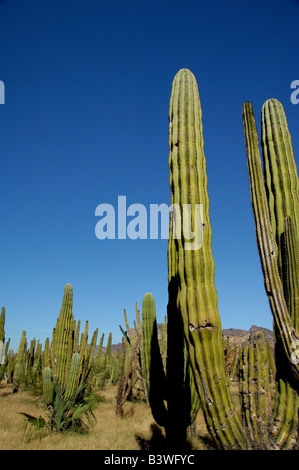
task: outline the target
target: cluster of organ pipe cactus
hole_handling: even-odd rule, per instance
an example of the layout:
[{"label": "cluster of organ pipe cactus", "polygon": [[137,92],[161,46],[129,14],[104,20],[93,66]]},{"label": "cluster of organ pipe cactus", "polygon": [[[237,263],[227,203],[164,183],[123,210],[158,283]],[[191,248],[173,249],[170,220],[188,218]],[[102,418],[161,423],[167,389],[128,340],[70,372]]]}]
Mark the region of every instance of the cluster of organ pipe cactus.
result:
[{"label": "cluster of organ pipe cactus", "polygon": [[136,383],[132,384],[131,392],[134,393],[134,387],[142,391],[145,402],[148,402],[147,390],[145,381],[144,364],[143,333],[142,335],[143,328],[141,322],[140,311],[139,311],[137,302],[135,302],[135,306],[136,320],[134,320],[134,334],[130,327],[127,315],[126,309],[124,309],[124,317],[126,329],[125,331],[120,324],[120,329],[123,335],[122,342],[122,365],[120,373],[120,377],[124,376],[127,372],[130,360],[133,355],[137,355],[136,369],[134,374]]},{"label": "cluster of organ pipe cactus", "polygon": [[239,363],[240,350],[240,346],[236,343],[236,339],[235,339],[231,342],[229,337],[227,336],[226,338],[222,336],[222,339],[224,354],[225,370],[227,375],[231,380],[235,379],[238,373]]},{"label": "cluster of organ pipe cactus", "polygon": [[[130,359],[129,357],[126,351],[126,342],[124,336],[122,339],[122,357],[119,378],[117,387],[116,404],[116,416],[123,416],[123,406],[125,402],[128,398],[132,391],[135,382],[138,358],[138,342],[135,343],[131,352]],[[129,358],[128,363],[126,368],[126,360]]]},{"label": "cluster of organ pipe cactus", "polygon": [[[106,355],[102,350],[104,335],[103,333],[96,355],[95,351],[98,333],[98,328],[94,332],[89,343],[88,338],[88,321],[86,322],[84,332],[80,335],[80,320],[75,321],[72,313],[73,297],[73,290],[70,284],[65,285],[61,310],[54,328],[51,341],[47,337],[43,349],[41,343],[33,339],[28,346],[25,329],[22,334],[17,353],[8,350],[9,340],[5,346],[5,363],[0,366],[1,380],[5,375],[7,383],[13,383],[13,391],[17,392],[20,386],[27,389],[32,388],[37,392],[42,392],[46,403],[48,403],[55,384],[65,390],[65,396],[70,397],[78,386],[88,380],[92,389],[107,386],[118,378],[115,356],[111,354],[112,333],[109,334]],[[3,307],[0,319],[0,327],[4,340],[4,329],[5,311]]]},{"label": "cluster of organ pipe cactus", "polygon": [[[98,328],[94,331],[89,345],[88,342],[88,321],[86,321],[85,328],[79,341],[80,320],[77,324],[74,319],[72,310],[73,302],[73,292],[71,284],[67,284],[64,289],[64,293],[61,310],[57,320],[56,327],[53,331],[52,346],[51,350],[47,349],[48,353],[48,363],[46,368],[51,370],[51,374],[48,369],[43,377],[46,398],[49,399],[50,388],[49,381],[50,375],[52,382],[57,383],[64,389],[64,398],[69,399],[73,398],[79,386],[89,381],[91,385],[99,385],[98,379],[100,375],[100,381],[104,381],[103,374],[105,375],[105,380],[111,381],[113,376],[111,348],[112,338],[112,334],[109,335],[106,354],[103,354],[102,348],[104,335],[102,335],[99,348],[95,355],[95,350],[98,333]],[[104,372],[100,370],[102,364],[104,367]]]}]

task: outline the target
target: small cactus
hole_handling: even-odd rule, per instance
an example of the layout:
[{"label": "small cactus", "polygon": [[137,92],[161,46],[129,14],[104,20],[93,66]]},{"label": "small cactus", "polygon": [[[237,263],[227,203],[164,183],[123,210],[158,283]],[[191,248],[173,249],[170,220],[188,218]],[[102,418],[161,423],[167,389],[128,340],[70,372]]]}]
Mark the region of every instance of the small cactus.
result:
[{"label": "small cactus", "polygon": [[51,404],[52,404],[53,396],[53,385],[51,368],[46,366],[43,370],[43,399],[45,403],[47,406]]},{"label": "small cactus", "polygon": [[71,362],[70,368],[66,382],[64,395],[64,399],[66,400],[73,399],[75,395],[75,393],[79,384],[79,376],[80,360],[80,356],[78,353],[74,353],[72,357]]}]

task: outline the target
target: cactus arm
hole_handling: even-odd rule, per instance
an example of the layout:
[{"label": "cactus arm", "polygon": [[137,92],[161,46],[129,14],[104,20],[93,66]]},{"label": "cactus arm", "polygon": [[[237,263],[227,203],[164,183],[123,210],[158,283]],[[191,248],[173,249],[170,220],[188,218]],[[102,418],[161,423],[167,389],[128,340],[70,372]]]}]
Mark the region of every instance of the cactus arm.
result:
[{"label": "cactus arm", "polygon": [[282,242],[281,244],[282,260],[282,274],[285,297],[288,309],[295,332],[299,337],[299,245],[293,217],[287,216],[284,222],[284,231],[281,238]]},{"label": "cactus arm", "polygon": [[284,231],[285,218],[290,215],[294,221],[297,239],[299,239],[299,226],[295,226],[299,223],[299,183],[296,164],[295,162],[291,138],[289,131],[286,117],[281,103],[275,99],[269,99],[264,104],[262,110],[262,132],[261,139],[263,154],[265,181],[271,221],[273,235],[276,245],[276,249],[278,253],[279,269],[281,274],[282,266],[282,262],[280,254],[280,239],[281,235]]},{"label": "cactus arm", "polygon": [[51,368],[46,366],[43,370],[43,399],[45,403],[47,406],[51,404],[52,404],[53,398],[53,385]]},{"label": "cactus arm", "polygon": [[130,344],[130,340],[128,336],[127,331],[124,330],[120,324],[119,327],[123,335],[128,343],[129,344]]},{"label": "cactus arm", "polygon": [[[298,391],[292,387],[293,383],[289,378],[288,369],[285,364],[284,356],[281,352],[281,340],[279,335],[277,335],[276,342],[276,360],[277,364],[276,371],[277,387],[274,407],[272,419],[272,436],[280,448],[292,448],[296,443],[297,437],[298,421],[299,399]],[[293,325],[298,335],[299,307],[298,285],[299,279],[299,273],[298,246],[293,218],[287,216],[285,220],[284,232],[282,236],[282,262],[284,289],[286,301]]]},{"label": "cactus arm", "polygon": [[50,342],[49,338],[46,338],[44,349],[44,352],[42,356],[42,367],[50,367]]},{"label": "cactus arm", "polygon": [[126,343],[124,337],[122,339],[122,355],[120,373],[117,390],[116,401],[116,416],[123,416],[123,406],[129,395],[132,389],[135,380],[135,376],[137,365],[137,353],[138,343],[136,342],[132,351],[132,352],[127,371],[125,373],[126,352]]},{"label": "cactus arm", "polygon": [[0,323],[0,341],[5,342],[5,331],[4,327],[5,323],[5,307],[3,307],[1,308]]},{"label": "cactus arm", "polygon": [[4,353],[5,349],[4,342],[5,344],[5,328],[4,330],[5,322],[5,307],[2,307],[1,309],[0,322],[0,367],[3,369],[2,365],[5,363]]},{"label": "cactus arm", "polygon": [[167,420],[166,415],[166,409],[163,401],[166,397],[166,380],[161,356],[159,347],[157,330],[155,302],[151,293],[146,293],[143,298],[142,305],[143,354],[144,358],[143,362],[144,366],[144,376],[146,392],[152,412],[154,418],[159,425],[165,426]]},{"label": "cactus arm", "polygon": [[69,372],[67,378],[65,387],[64,398],[66,401],[70,399],[74,399],[75,393],[79,384],[80,363],[81,361],[80,354],[78,353],[74,353],[72,357]]},{"label": "cactus arm", "polygon": [[25,351],[26,351],[26,331],[24,330],[21,337],[16,357],[16,361],[15,366],[13,378],[14,386],[14,391],[18,391],[21,382],[22,376],[22,370],[24,363],[23,359]]},{"label": "cactus arm", "polygon": [[299,335],[298,326],[299,318],[298,303],[298,223],[299,217],[298,176],[285,115],[281,104],[276,100],[271,99],[264,104],[262,112],[262,143],[264,163],[264,183],[260,158],[257,134],[253,110],[250,103],[243,103],[243,120],[252,203],[256,227],[257,240],[264,276],[266,290],[274,320],[275,348],[276,389],[274,409],[271,420],[271,434],[273,439],[280,448],[291,448],[296,441],[298,422],[298,410],[299,372],[298,361],[292,361],[293,347],[297,343]]},{"label": "cactus arm", "polygon": [[80,330],[81,322],[82,321],[78,320],[76,327],[74,339],[74,349],[73,347],[74,352],[79,352],[79,344]]},{"label": "cactus arm", "polygon": [[297,444],[298,434],[298,421],[299,399],[298,393],[294,390],[288,382],[279,378],[277,380],[277,386],[274,405],[271,420],[271,436],[280,449],[291,449]]},{"label": "cactus arm", "polygon": [[98,329],[97,327],[93,334],[90,345],[89,346],[87,356],[87,360],[88,368],[90,368],[92,366],[94,355],[95,348],[97,340],[98,333]]},{"label": "cactus arm", "polygon": [[[265,287],[268,297],[275,324],[279,332],[286,353],[290,364],[291,362],[291,356],[293,351],[291,346],[296,336],[287,307],[284,296],[283,285],[279,275],[277,254],[272,230],[267,198],[266,195],[257,131],[253,109],[251,104],[247,102],[243,104],[243,121],[250,186],[251,198],[256,229],[257,243],[264,277]],[[293,363],[292,368],[297,377],[299,373],[298,366]]]},{"label": "cactus arm", "polygon": [[102,354],[102,350],[104,338],[104,332],[101,337],[99,346],[96,354],[95,361],[95,367],[97,372],[100,365],[101,356]]},{"label": "cactus arm", "polygon": [[270,373],[268,350],[263,333],[258,332],[255,338],[251,338],[248,343],[242,346],[240,356],[240,368],[241,372],[240,389],[242,414],[244,425],[249,433],[251,441],[256,449],[267,448],[269,443],[268,436],[268,428],[270,417],[271,405],[270,382]]},{"label": "cactus arm", "polygon": [[62,305],[62,307],[57,321],[55,335],[55,346],[56,364],[55,377],[60,384],[65,385],[65,376],[66,368],[68,357],[68,350],[70,334],[73,324],[73,315],[72,311],[73,299],[73,292],[71,284],[66,284],[64,290]]}]

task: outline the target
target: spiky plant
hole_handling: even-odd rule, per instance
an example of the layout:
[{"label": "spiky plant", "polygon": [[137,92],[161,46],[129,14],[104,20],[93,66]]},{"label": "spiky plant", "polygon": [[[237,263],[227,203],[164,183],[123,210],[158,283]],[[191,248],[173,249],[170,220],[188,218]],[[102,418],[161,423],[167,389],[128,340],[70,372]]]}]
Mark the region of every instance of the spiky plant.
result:
[{"label": "spiky plant", "polygon": [[95,397],[84,392],[88,384],[86,382],[80,384],[76,389],[71,397],[67,398],[64,390],[57,382],[53,387],[51,404],[48,404],[48,411],[45,417],[40,416],[36,417],[24,412],[19,413],[24,415],[25,428],[25,432],[29,432],[33,429],[38,430],[45,429],[51,432],[62,432],[70,430],[77,432],[84,432],[89,430],[96,422],[94,411],[97,401]]}]

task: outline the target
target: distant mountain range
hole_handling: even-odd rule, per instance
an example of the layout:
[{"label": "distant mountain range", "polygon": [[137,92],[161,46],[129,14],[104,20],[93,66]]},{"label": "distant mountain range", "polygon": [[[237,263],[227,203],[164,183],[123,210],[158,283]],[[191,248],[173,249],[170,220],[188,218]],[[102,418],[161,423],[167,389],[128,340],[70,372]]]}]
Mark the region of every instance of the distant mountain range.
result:
[{"label": "distant mountain range", "polygon": [[[243,343],[247,341],[251,335],[256,333],[258,331],[262,331],[265,337],[265,340],[270,342],[273,347],[274,343],[274,336],[272,331],[266,328],[257,326],[253,324],[249,330],[245,330],[232,328],[226,329],[222,329],[222,335],[228,337],[235,341],[238,345]],[[112,351],[118,351],[122,347],[121,343],[111,345]],[[160,330],[160,324],[158,324],[158,335]],[[106,349],[104,346],[103,348],[104,352]],[[132,334],[135,331],[132,329]],[[96,350],[98,348],[96,345]]]},{"label": "distant mountain range", "polygon": [[257,325],[252,325],[250,329],[248,331],[244,330],[231,328],[227,329],[222,329],[222,334],[227,337],[234,339],[237,343],[237,344],[241,344],[247,341],[251,335],[252,335],[259,331],[263,332],[266,341],[269,341],[272,346],[274,345],[274,336],[273,331],[270,330],[266,328],[255,326]]}]

